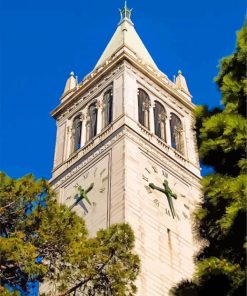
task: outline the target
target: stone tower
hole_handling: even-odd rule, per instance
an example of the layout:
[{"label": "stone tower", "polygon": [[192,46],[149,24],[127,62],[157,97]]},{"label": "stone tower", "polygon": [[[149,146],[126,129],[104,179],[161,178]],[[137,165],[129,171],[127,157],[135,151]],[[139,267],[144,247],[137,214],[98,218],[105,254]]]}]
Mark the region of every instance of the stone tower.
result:
[{"label": "stone tower", "polygon": [[84,200],[80,201],[74,209],[78,214],[84,218],[91,234],[95,234],[99,228],[105,228],[114,223],[127,222],[132,226],[136,237],[136,251],[141,258],[142,270],[137,282],[139,296],[165,296],[173,284],[181,279],[190,277],[193,272],[192,257],[196,247],[192,238],[192,223],[191,214],[200,194],[200,171],[194,133],[192,128],[194,106],[184,77],[180,70],[174,82],[159,70],[137,33],[131,20],[131,11],[126,5],[121,11],[121,19],[113,36],[93,70],[79,84],[73,72],[69,76],[60,104],[52,113],[57,125],[57,134],[53,173],[51,183],[58,195],[60,202],[72,206],[75,202],[76,186],[81,186],[85,189],[91,186],[91,190],[88,194],[90,204]]}]

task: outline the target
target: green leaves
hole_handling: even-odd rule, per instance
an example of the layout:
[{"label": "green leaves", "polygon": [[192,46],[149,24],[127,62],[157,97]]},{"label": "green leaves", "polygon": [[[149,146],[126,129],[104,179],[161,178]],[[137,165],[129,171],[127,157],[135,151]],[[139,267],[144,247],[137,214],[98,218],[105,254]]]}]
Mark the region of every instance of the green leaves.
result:
[{"label": "green leaves", "polygon": [[225,295],[230,295],[236,289],[242,285],[245,279],[244,264],[245,260],[245,235],[247,190],[246,161],[247,121],[245,116],[246,108],[246,73],[247,49],[246,45],[247,35],[247,27],[245,23],[244,27],[238,34],[237,49],[235,53],[221,61],[221,70],[216,80],[222,93],[222,101],[224,105],[224,109],[216,114],[210,114],[201,108],[197,112],[201,122],[200,129],[200,137],[201,141],[200,150],[200,155],[203,162],[213,166],[215,172],[208,176],[202,179],[203,199],[200,207],[195,214],[198,222],[197,227],[197,232],[203,239],[207,240],[207,244],[198,255],[197,267],[197,271],[196,275],[202,288],[207,278],[211,280],[221,274],[228,280],[229,288]]},{"label": "green leaves", "polygon": [[[27,281],[34,278],[46,281],[48,285],[46,289],[46,295],[50,294],[49,287],[55,287],[56,295],[60,293],[67,295],[75,291],[79,291],[84,295],[105,295],[109,293],[113,295],[134,295],[136,290],[134,282],[139,272],[140,264],[138,256],[132,253],[134,246],[134,235],[129,225],[125,224],[114,225],[107,229],[99,231],[95,238],[88,237],[88,232],[85,226],[85,222],[68,208],[56,202],[53,192],[45,180],[37,180],[31,175],[15,180],[1,173],[0,194],[0,277],[2,286],[6,284],[12,287],[19,285],[25,290]],[[10,296],[17,296],[17,294],[8,292],[5,288],[0,286],[1,295]],[[42,259],[42,263],[37,263],[37,258]]]},{"label": "green leaves", "polygon": [[200,158],[203,164],[209,165],[214,169],[213,173],[203,178],[201,182],[203,198],[195,214],[196,222],[195,233],[203,246],[196,258],[196,271],[193,283],[183,282],[173,289],[173,295],[214,295],[219,288],[221,295],[244,295],[246,278],[245,270],[246,260],[246,216],[247,194],[247,179],[246,170],[247,166],[246,155],[247,130],[246,107],[247,83],[246,79],[247,57],[247,23],[238,34],[237,47],[236,52],[221,61],[221,68],[216,80],[222,95],[223,110],[217,109],[210,111],[204,106],[198,107],[196,111],[196,129],[198,133]]},{"label": "green leaves", "polygon": [[[28,224],[28,215],[27,210],[32,207],[33,203],[37,202],[37,197],[43,194],[48,194],[49,190],[47,181],[39,180],[36,181],[32,175],[28,175],[22,178],[16,180],[9,177],[2,173],[0,173],[0,248],[0,268],[1,284],[9,284],[10,286],[21,285],[35,274],[37,276],[43,276],[46,271],[46,267],[36,262],[36,259],[39,255],[39,250],[37,246],[33,244],[30,239],[35,234],[35,230],[39,227],[38,226],[35,220],[32,224]],[[30,229],[30,232],[26,232],[26,228]]]},{"label": "green leaves", "polygon": [[5,269],[10,268],[16,266],[23,272],[31,276],[33,274],[44,274],[46,268],[43,266],[35,262],[38,254],[36,248],[30,243],[26,243],[23,239],[24,237],[22,233],[17,233],[15,238],[6,238],[0,237],[0,251],[2,258],[6,258],[5,263]]},{"label": "green leaves", "polygon": [[118,225],[114,225],[107,229],[98,231],[98,232],[95,238],[88,239],[83,242],[75,242],[71,245],[70,252],[67,257],[67,261],[69,264],[63,267],[60,274],[62,281],[62,285],[58,288],[62,291],[67,289],[67,292],[61,295],[67,295],[76,290],[91,296],[90,292],[93,295],[105,295],[106,292],[113,293],[110,295],[134,295],[136,289],[134,282],[139,272],[140,266],[140,262],[138,256],[131,253],[134,246],[134,236],[129,224],[122,224]]},{"label": "green leaves", "polygon": [[247,87],[246,89],[247,81],[246,73],[247,63],[247,26],[245,21],[243,28],[238,32],[237,37],[237,46],[236,50],[234,54],[226,58],[222,59],[221,63],[221,67],[220,71],[218,75],[215,79],[222,93],[222,102],[225,106],[225,110],[229,113],[238,113],[242,115],[242,116],[246,116],[246,103]]},{"label": "green leaves", "polygon": [[222,274],[226,275],[229,279],[231,283],[233,290],[239,286],[244,282],[245,278],[245,271],[241,269],[241,268],[239,264],[233,264],[225,259],[220,259],[216,257],[210,257],[198,263],[197,267],[196,276],[199,278],[204,278],[207,276]]},{"label": "green leaves", "polygon": [[220,148],[224,153],[228,153],[233,150],[242,150],[244,151],[247,138],[247,120],[240,115],[234,114],[226,114],[222,112],[222,113],[213,116],[205,120],[202,127],[200,131],[201,133],[202,144],[200,149],[200,153],[201,157],[207,156],[205,155],[212,150],[216,151]]},{"label": "green leaves", "polygon": [[20,296],[20,293],[16,291],[15,292],[11,292],[9,291],[5,288],[1,286],[0,287],[0,295],[3,296]]},{"label": "green leaves", "polygon": [[199,208],[196,214],[197,219],[203,223],[207,215],[213,208],[221,214],[218,216],[214,214],[214,219],[212,224],[212,228],[220,226],[221,234],[217,235],[225,235],[230,232],[236,218],[239,212],[246,212],[247,181],[247,175],[242,174],[235,178],[229,177],[223,177],[218,174],[213,174],[203,178],[202,183],[204,196],[208,197],[207,198],[207,203],[211,205],[210,210],[206,205],[201,208]]}]

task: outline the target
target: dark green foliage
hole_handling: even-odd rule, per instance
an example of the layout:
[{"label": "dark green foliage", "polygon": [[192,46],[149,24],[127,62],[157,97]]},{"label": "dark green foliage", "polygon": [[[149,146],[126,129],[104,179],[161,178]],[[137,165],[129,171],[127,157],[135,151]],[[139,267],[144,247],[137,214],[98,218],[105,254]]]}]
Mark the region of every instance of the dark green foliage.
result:
[{"label": "dark green foliage", "polygon": [[[12,287],[18,285],[25,290],[27,282],[34,277],[49,284],[45,290],[45,295],[51,295],[49,290],[53,289],[53,295],[68,295],[75,291],[81,291],[82,295],[134,295],[136,290],[134,283],[140,267],[138,256],[132,253],[134,246],[134,236],[130,226],[126,224],[114,225],[108,229],[99,231],[95,238],[89,238],[84,221],[64,205],[57,204],[54,194],[45,180],[35,180],[33,176],[29,175],[19,179],[11,179],[3,173],[0,173],[0,253],[0,295],[9,296],[15,296],[19,293],[10,293],[3,286],[7,284]],[[43,258],[42,263],[37,262],[36,258]]]},{"label": "dark green foliage", "polygon": [[171,289],[170,293],[172,294],[170,295],[183,296],[198,296],[199,294],[199,288],[197,284],[192,282],[192,281],[187,280],[183,280],[175,287]]},{"label": "dark green foliage", "polygon": [[216,76],[216,81],[222,94],[222,102],[225,107],[225,111],[229,114],[239,114],[245,117],[246,115],[246,104],[247,82],[246,74],[247,56],[247,27],[245,22],[244,27],[238,32],[237,41],[237,47],[235,53],[225,58],[221,62],[221,66],[220,71],[217,77]]},{"label": "dark green foliage", "polygon": [[247,170],[246,151],[247,130],[246,109],[247,83],[246,73],[247,65],[247,23],[237,35],[237,47],[235,53],[221,61],[221,67],[216,81],[222,94],[223,108],[210,111],[204,106],[198,107],[196,111],[198,139],[201,162],[214,168],[214,172],[202,179],[202,187],[203,199],[195,214],[197,223],[196,230],[197,238],[203,242],[203,247],[197,255],[196,260],[196,271],[193,283],[184,281],[172,289],[171,295],[189,295],[188,290],[194,295],[245,295],[246,276],[245,272],[246,258],[246,223],[247,181],[246,168]]}]

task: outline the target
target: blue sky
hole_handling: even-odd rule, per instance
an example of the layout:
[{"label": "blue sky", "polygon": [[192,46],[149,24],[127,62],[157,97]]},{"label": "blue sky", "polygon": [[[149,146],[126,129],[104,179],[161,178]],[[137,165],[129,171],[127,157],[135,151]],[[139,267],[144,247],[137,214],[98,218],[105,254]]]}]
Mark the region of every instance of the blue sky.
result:
[{"label": "blue sky", "polygon": [[[37,177],[50,178],[53,161],[56,129],[55,122],[48,113],[58,105],[68,74],[73,70],[80,80],[92,70],[115,30],[119,19],[118,9],[124,5],[123,0],[88,1],[45,0],[41,1],[19,0],[6,1],[0,0],[0,169],[13,177],[18,177],[31,172]],[[243,25],[246,9],[244,0],[209,0],[205,1],[191,0],[183,0],[169,1],[163,0],[141,1],[128,0],[128,6],[133,7],[133,14],[132,19],[139,34],[159,68],[172,79],[180,68],[186,77],[195,104],[207,104],[214,106],[220,103],[220,95],[213,80],[218,71],[217,66],[221,57],[228,55],[234,51],[236,37],[235,33]]]}]

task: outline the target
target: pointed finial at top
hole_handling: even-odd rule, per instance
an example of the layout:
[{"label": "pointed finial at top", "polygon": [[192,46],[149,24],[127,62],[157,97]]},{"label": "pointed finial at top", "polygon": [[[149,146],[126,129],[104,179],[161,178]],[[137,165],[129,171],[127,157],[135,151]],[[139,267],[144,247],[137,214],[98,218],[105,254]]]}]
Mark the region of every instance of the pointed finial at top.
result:
[{"label": "pointed finial at top", "polygon": [[78,84],[77,77],[76,77],[74,72],[72,71],[71,71],[66,83],[64,91],[64,94],[70,92],[68,91],[74,90],[77,86]]},{"label": "pointed finial at top", "polygon": [[121,17],[120,23],[125,20],[127,20],[132,23],[131,19],[132,9],[129,9],[127,6],[127,1],[125,0],[125,4],[123,9],[119,9]]},{"label": "pointed finial at top", "polygon": [[180,90],[182,90],[188,94],[190,94],[186,81],[185,77],[183,75],[181,69],[180,71],[179,69],[178,74],[175,80],[175,84],[177,85]]}]

